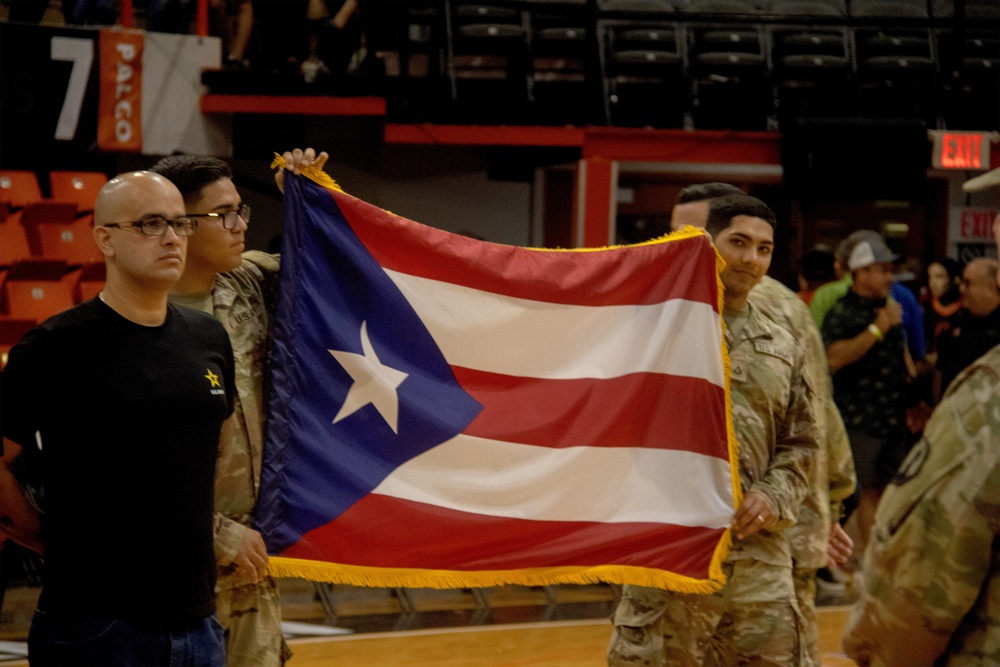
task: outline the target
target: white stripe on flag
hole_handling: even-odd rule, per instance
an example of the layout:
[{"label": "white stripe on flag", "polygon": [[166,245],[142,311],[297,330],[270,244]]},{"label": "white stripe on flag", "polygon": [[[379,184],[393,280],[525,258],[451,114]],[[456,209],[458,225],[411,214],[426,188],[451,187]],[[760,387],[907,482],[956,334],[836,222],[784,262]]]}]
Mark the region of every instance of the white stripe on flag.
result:
[{"label": "white stripe on flag", "polygon": [[517,444],[460,435],[412,459],[392,472],[372,493],[484,515],[543,521],[606,522],[610,523],[645,522],[716,528],[728,526],[733,512],[729,463],[717,458],[682,451],[641,448],[570,447],[557,449]]},{"label": "white stripe on flag", "polygon": [[721,328],[718,315],[709,304],[677,299],[658,304],[596,307],[550,303],[504,296],[444,282],[386,270],[416,312],[451,365],[512,376],[552,379],[609,378],[642,371],[705,379],[718,386],[724,386],[724,372],[719,354],[704,354],[704,350],[721,350]]}]

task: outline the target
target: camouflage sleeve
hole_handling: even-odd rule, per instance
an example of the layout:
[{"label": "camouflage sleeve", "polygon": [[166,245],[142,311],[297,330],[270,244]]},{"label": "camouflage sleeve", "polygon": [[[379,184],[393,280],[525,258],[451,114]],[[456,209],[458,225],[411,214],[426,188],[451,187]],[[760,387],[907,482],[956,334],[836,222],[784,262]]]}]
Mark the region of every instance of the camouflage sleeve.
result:
[{"label": "camouflage sleeve", "polygon": [[774,456],[762,478],[753,484],[750,490],[759,491],[768,497],[778,516],[778,521],[774,529],[784,529],[795,523],[799,506],[810,491],[810,471],[814,454],[818,447],[818,432],[813,407],[813,395],[811,387],[802,372],[802,350],[796,349],[788,408],[784,420],[779,422]]},{"label": "camouflage sleeve", "polygon": [[833,399],[828,397],[824,401],[826,416],[826,434],[829,492],[831,519],[836,522],[843,516],[843,501],[850,497],[856,487],[856,475],[852,451],[844,423]]},{"label": "camouflage sleeve", "polygon": [[238,522],[228,518],[220,513],[216,513],[214,519],[214,549],[217,563],[222,567],[233,562],[245,537],[246,533],[250,529]]},{"label": "camouflage sleeve", "polygon": [[268,309],[269,314],[273,315],[276,307],[280,272],[280,255],[266,253],[259,251],[248,251],[243,254],[244,265],[249,264],[261,287],[263,297]]},{"label": "camouflage sleeve", "polygon": [[989,624],[989,611],[973,611],[980,603],[985,581],[990,572],[994,546],[1000,531],[1000,447],[1000,376],[997,369],[981,366],[976,374],[965,376],[963,386],[941,402],[925,429],[923,439],[914,446],[879,503],[872,538],[864,559],[864,584],[861,596],[852,613],[843,642],[846,653],[863,667],[872,664],[933,664],[946,650],[956,650],[957,628],[974,634]]}]

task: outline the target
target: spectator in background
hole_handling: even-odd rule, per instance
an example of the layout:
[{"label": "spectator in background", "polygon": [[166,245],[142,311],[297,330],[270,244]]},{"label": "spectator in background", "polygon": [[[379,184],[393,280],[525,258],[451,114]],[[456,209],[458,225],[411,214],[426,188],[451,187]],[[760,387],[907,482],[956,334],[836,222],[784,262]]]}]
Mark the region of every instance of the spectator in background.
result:
[{"label": "spectator in background", "polygon": [[936,365],[939,338],[950,329],[957,314],[962,306],[960,285],[963,268],[956,260],[946,259],[929,264],[927,271],[927,289],[924,300],[925,334],[928,347],[928,360],[931,365]]},{"label": "spectator in background", "polygon": [[854,278],[847,294],[832,307],[823,320],[822,333],[833,378],[834,396],[848,430],[861,494],[857,514],[860,542],[865,545],[872,524],[874,509],[883,488],[901,460],[906,443],[906,389],[911,378],[906,359],[908,355],[902,332],[902,308],[899,303],[888,300],[893,282],[893,266],[897,257],[879,236],[868,234],[853,236],[844,250],[846,266]]},{"label": "spectator in background", "polygon": [[[831,307],[849,291],[853,279],[851,270],[846,270],[847,250],[859,240],[873,240],[885,246],[885,240],[876,232],[869,230],[860,230],[853,233],[838,245],[836,253],[836,266],[840,279],[822,286],[817,289],[810,304],[810,310],[817,325],[821,330],[824,317]],[[904,337],[909,353],[909,362],[923,362],[926,358],[926,345],[924,333],[924,321],[922,309],[913,292],[894,280],[891,285],[890,298],[901,305],[903,316],[902,322]],[[910,372],[918,372],[914,365]]]},{"label": "spectator in background", "polygon": [[837,280],[836,261],[833,251],[827,245],[819,244],[805,253],[801,259],[798,277],[799,290],[796,295],[808,306],[812,301],[815,291],[820,287],[826,284]]},{"label": "spectator in background", "polygon": [[211,15],[214,25],[214,33],[222,36],[225,52],[224,66],[229,69],[242,69],[247,67],[251,64],[247,58],[247,52],[254,26],[253,4],[251,0],[212,0],[211,5],[212,10]]},{"label": "spectator in background", "polygon": [[1000,286],[996,283],[1000,261],[990,258],[976,258],[965,267],[960,285],[963,307],[956,317],[950,330],[939,339],[939,352],[936,369],[941,377],[936,389],[939,396],[949,386],[959,373],[982,355],[1000,342]]},{"label": "spectator in background", "polygon": [[[861,667],[876,665],[996,665],[1000,641],[1000,570],[997,566],[997,544],[1000,539],[1000,460],[1000,345],[975,361],[951,384],[927,425],[923,437],[904,462],[879,503],[872,540],[864,558],[862,594],[851,615],[843,642],[845,652]],[[1000,168],[965,183],[966,191],[1000,185]],[[1000,215],[993,224],[994,237],[1000,246]]]}]

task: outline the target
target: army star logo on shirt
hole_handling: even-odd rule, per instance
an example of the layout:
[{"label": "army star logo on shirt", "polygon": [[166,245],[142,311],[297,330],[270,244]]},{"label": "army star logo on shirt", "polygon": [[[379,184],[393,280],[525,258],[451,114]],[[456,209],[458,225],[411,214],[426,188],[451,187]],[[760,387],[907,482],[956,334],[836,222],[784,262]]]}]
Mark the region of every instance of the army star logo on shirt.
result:
[{"label": "army star logo on shirt", "polygon": [[210,381],[210,387],[221,387],[218,375],[214,373],[209,369],[204,377]]}]

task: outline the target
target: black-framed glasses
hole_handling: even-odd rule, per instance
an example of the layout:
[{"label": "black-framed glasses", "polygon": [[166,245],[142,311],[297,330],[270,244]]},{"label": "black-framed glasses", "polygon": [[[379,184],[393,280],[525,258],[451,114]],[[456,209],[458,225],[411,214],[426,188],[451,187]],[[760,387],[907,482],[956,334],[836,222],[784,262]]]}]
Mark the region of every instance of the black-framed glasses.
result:
[{"label": "black-framed glasses", "polygon": [[102,226],[123,229],[130,229],[135,230],[147,236],[161,236],[165,235],[167,228],[171,227],[178,236],[191,236],[197,228],[197,220],[186,216],[169,219],[162,216],[152,216],[141,220],[118,223],[108,223]]},{"label": "black-framed glasses", "polygon": [[215,212],[200,214],[189,214],[189,217],[196,218],[200,218],[204,217],[212,219],[217,219],[221,221],[224,229],[234,229],[238,223],[237,217],[242,218],[245,223],[249,223],[251,212],[250,206],[243,202],[236,210],[232,210],[220,213]]}]

